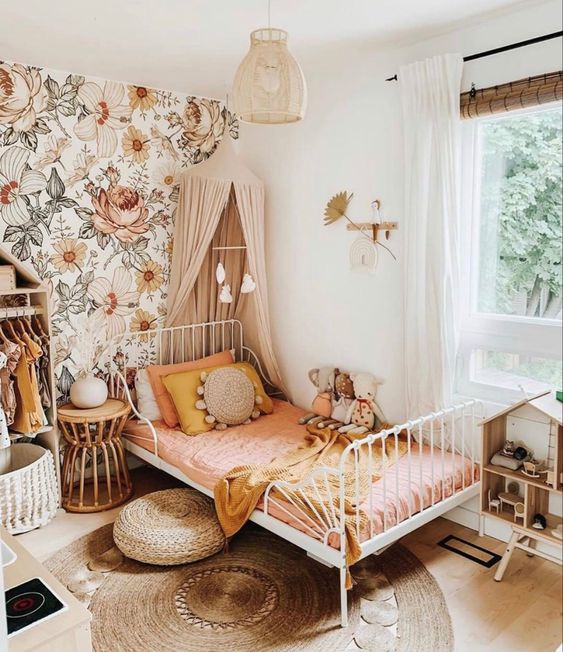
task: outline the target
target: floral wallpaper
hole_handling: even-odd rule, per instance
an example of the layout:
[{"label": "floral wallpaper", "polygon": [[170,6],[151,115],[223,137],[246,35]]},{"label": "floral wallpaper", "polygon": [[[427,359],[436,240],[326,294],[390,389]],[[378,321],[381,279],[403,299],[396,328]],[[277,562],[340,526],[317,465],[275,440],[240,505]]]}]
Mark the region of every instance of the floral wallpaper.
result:
[{"label": "floral wallpaper", "polygon": [[211,156],[226,127],[236,139],[238,126],[220,102],[156,89],[37,68],[15,63],[0,62],[0,233],[4,244],[21,260],[30,263],[49,286],[55,339],[57,383],[64,396],[78,371],[71,344],[85,315],[102,329],[108,339],[126,330],[145,331],[161,323],[165,314],[174,217],[178,196],[178,179],[182,170]]}]

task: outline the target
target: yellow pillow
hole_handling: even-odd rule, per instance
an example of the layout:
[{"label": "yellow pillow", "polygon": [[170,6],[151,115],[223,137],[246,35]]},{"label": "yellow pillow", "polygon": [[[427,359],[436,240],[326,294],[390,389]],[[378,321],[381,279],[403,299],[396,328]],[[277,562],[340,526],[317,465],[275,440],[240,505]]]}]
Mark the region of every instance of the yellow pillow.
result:
[{"label": "yellow pillow", "polygon": [[233,366],[243,370],[256,387],[256,394],[262,398],[262,403],[258,407],[263,414],[271,414],[273,411],[273,402],[270,396],[267,395],[264,389],[262,382],[256,369],[248,362],[240,362],[238,363],[233,363]]},{"label": "yellow pillow", "polygon": [[244,371],[252,382],[256,384],[256,394],[262,397],[262,403],[258,408],[265,414],[271,414],[273,410],[273,403],[271,398],[266,394],[256,370],[248,363],[235,363],[231,365],[223,365],[207,367],[173,374],[162,377],[163,382],[171,397],[178,415],[182,431],[186,434],[191,435],[209,432],[214,426],[205,421],[206,412],[195,407],[196,402],[200,399],[196,389],[201,385],[201,372],[210,372],[215,369],[227,366],[234,366]]}]

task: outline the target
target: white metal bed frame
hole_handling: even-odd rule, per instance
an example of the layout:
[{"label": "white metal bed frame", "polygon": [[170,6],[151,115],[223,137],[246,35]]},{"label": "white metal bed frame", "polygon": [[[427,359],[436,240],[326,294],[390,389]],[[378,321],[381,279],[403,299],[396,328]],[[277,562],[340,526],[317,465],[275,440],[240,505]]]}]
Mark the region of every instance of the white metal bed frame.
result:
[{"label": "white metal bed frame", "polygon": [[[399,476],[395,474],[394,487],[388,487],[385,464],[381,472],[384,506],[383,531],[375,534],[373,520],[369,518],[369,538],[361,544],[361,559],[373,553],[378,554],[397,540],[476,495],[479,490],[479,482],[472,473],[471,482],[465,485],[465,460],[470,459],[474,469],[476,461],[476,425],[482,417],[482,405],[477,401],[468,401],[358,439],[349,445],[342,454],[338,468],[320,467],[297,484],[278,481],[270,484],[265,492],[263,510],[253,510],[250,520],[305,550],[316,561],[339,570],[340,584],[341,623],[344,628],[348,622],[346,579],[346,536],[344,510],[345,500],[344,472],[349,456],[354,456],[357,534],[360,539],[359,460],[360,447],[368,456],[368,473],[372,472],[373,452],[380,446],[384,462],[387,458],[385,443],[388,438],[394,438],[396,452],[399,434],[407,437],[407,457],[409,485],[418,472],[422,491],[422,461],[411,449],[414,441],[431,447],[431,471],[433,488],[435,475],[434,452],[443,478],[446,455],[450,454],[456,470],[456,461],[461,457],[462,489],[457,491],[454,481],[448,498],[442,481],[442,497],[432,494],[431,505],[425,508],[423,496],[419,496],[421,509],[414,512],[412,490],[408,497],[408,517],[400,521],[399,506]],[[112,340],[109,347],[112,394],[127,398],[136,417],[147,425],[151,433],[154,453],[125,438],[125,446],[135,456],[175,477],[204,494],[213,497],[213,493],[158,456],[158,434],[152,423],[138,411],[127,385],[127,350],[145,346],[145,360],[151,350],[154,364],[164,364],[192,360],[228,349],[234,350],[235,360],[251,362],[262,378],[268,393],[275,394],[276,389],[265,375],[254,352],[243,345],[243,327],[237,319],[156,329],[139,333],[129,332]],[[304,532],[284,522],[269,513],[272,505],[298,521]],[[396,494],[396,524],[388,524],[387,494]],[[329,537],[335,534],[339,537],[339,549],[329,545]],[[317,510],[307,494],[317,497],[323,509]],[[329,477],[337,477],[338,495],[329,481]],[[466,444],[467,420],[470,424],[469,454]],[[368,493],[369,515],[373,513],[371,492]],[[323,491],[330,499],[323,502],[320,495]],[[283,496],[284,502],[278,500],[274,493]],[[300,503],[307,506],[307,512],[300,507]],[[124,354],[116,358],[117,351]]]}]

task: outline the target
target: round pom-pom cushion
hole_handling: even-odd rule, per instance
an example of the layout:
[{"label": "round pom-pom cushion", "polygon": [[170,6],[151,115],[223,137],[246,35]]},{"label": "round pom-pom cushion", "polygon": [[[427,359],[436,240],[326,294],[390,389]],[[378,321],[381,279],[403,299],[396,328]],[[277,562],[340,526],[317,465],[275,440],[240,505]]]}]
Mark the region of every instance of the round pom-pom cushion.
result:
[{"label": "round pom-pom cushion", "polygon": [[255,386],[242,370],[230,367],[223,367],[211,371],[205,381],[203,395],[208,413],[216,418],[217,422],[232,425],[242,424],[250,418],[255,408]]}]

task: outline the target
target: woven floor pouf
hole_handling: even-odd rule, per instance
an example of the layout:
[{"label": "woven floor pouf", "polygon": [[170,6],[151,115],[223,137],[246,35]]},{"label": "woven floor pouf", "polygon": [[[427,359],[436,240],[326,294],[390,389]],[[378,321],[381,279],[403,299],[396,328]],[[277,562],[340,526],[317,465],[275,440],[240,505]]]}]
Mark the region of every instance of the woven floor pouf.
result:
[{"label": "woven floor pouf", "polygon": [[170,489],[151,493],[133,501],[123,508],[114,524],[113,534],[115,543],[124,555],[132,559],[145,563],[165,566],[182,564],[199,560],[219,552],[224,546],[225,538],[216,516],[214,505],[211,499],[194,490],[186,489]]}]

